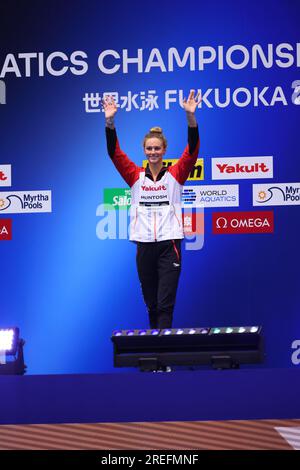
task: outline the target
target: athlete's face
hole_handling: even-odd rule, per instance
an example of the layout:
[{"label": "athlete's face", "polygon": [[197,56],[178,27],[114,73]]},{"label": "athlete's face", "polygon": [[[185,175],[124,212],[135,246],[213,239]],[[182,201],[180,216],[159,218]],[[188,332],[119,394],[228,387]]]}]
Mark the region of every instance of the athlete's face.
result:
[{"label": "athlete's face", "polygon": [[161,162],[166,150],[165,149],[163,145],[163,141],[158,138],[154,137],[146,140],[144,148],[144,151],[149,163],[156,164]]}]

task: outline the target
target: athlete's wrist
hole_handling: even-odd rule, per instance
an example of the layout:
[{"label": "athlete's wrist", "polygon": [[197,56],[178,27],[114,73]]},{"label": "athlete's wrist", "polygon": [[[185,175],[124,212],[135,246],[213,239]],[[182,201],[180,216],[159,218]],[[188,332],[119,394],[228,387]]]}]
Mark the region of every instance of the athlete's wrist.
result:
[{"label": "athlete's wrist", "polygon": [[106,127],[111,128],[109,129],[114,129],[115,127],[114,120],[114,116],[110,116],[112,117],[106,117],[105,119],[106,123]]},{"label": "athlete's wrist", "polygon": [[194,113],[189,111],[186,111],[186,114],[189,128],[190,127],[197,127],[197,123],[196,118]]}]

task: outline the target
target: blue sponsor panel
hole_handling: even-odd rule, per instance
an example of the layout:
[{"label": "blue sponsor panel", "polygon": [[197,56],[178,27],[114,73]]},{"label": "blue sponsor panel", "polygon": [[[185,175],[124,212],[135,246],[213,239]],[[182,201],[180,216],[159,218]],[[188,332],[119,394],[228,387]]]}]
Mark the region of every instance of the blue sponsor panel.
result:
[{"label": "blue sponsor panel", "polygon": [[[112,94],[118,103],[116,125],[121,148],[141,167],[144,157],[142,145],[144,136],[152,126],[161,126],[168,140],[166,159],[177,159],[187,144],[187,119],[180,103],[192,88],[200,91],[202,98],[197,114],[201,141],[200,156],[205,166],[184,185],[183,210],[200,211],[203,231],[187,236],[183,244],[183,265],[174,317],[174,327],[205,327],[255,324],[262,325],[266,344],[266,367],[298,367],[299,331],[299,220],[300,142],[299,138],[300,80],[299,3],[293,2],[254,1],[246,8],[237,0],[210,4],[193,0],[179,9],[168,0],[157,8],[136,1],[108,3],[76,0],[70,5],[46,0],[39,4],[29,1],[15,9],[13,2],[2,7],[0,65],[0,188],[1,326],[18,325],[25,341],[25,360],[30,374],[103,372],[113,370],[111,333],[114,329],[147,328],[148,322],[135,265],[136,246],[128,241],[128,200],[122,199],[127,188],[107,155],[101,99]],[[272,211],[272,230],[255,230],[252,224],[265,223],[257,214],[250,216],[245,213]],[[222,221],[216,227],[214,213],[222,214]],[[115,196],[110,188],[119,188]]]}]

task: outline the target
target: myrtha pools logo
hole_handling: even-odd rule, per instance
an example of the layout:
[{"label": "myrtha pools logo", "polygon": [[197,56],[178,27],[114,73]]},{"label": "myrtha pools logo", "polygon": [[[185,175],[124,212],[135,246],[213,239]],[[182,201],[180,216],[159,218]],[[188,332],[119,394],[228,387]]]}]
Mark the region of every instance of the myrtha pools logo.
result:
[{"label": "myrtha pools logo", "polygon": [[51,212],[51,191],[34,191],[27,193],[19,191],[20,192],[0,192],[0,213],[21,213],[44,212]]},{"label": "myrtha pools logo", "polygon": [[271,185],[263,184],[265,185],[255,184],[253,186],[253,206],[264,205],[300,205],[300,183],[282,183],[280,184],[275,184]]}]

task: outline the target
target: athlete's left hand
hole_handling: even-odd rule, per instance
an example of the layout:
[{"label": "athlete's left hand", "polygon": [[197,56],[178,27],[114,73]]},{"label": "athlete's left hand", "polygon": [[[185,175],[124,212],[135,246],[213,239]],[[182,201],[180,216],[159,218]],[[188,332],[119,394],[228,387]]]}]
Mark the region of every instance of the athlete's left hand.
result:
[{"label": "athlete's left hand", "polygon": [[200,96],[200,94],[199,90],[195,98],[195,90],[191,90],[189,94],[188,99],[184,98],[182,102],[182,105],[186,112],[195,113],[195,111],[202,99]]}]

